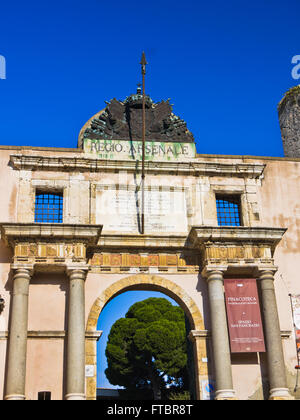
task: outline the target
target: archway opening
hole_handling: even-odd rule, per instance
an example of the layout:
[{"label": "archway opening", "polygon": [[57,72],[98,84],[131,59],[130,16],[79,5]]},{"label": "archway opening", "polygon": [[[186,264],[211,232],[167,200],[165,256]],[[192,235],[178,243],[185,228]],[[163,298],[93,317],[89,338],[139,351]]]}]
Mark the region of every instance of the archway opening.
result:
[{"label": "archway opening", "polygon": [[[109,381],[105,373],[107,366],[107,359],[105,353],[109,334],[114,323],[121,318],[124,318],[130,307],[137,302],[140,302],[150,298],[162,298],[168,300],[173,307],[181,307],[176,301],[164,293],[156,291],[136,290],[127,290],[114,296],[104,307],[98,319],[97,329],[102,331],[102,335],[97,345],[97,399],[153,399],[152,391],[148,388],[133,393],[118,385],[112,385]],[[189,321],[185,316],[185,333],[186,349],[183,355],[187,357],[187,369],[186,367],[181,390],[176,388],[174,382],[167,385],[162,395],[163,398],[176,399],[196,399],[193,348],[192,344],[187,337],[191,329]]]},{"label": "archway opening", "polygon": [[138,291],[151,291],[160,292],[175,300],[183,310],[189,323],[189,337],[192,343],[194,367],[193,372],[196,391],[196,399],[202,399],[202,384],[208,380],[207,347],[207,341],[205,333],[203,319],[198,307],[195,302],[188,294],[183,285],[179,283],[157,275],[140,274],[122,278],[107,286],[94,302],[90,310],[87,322],[86,331],[86,362],[89,372],[86,376],[86,395],[88,400],[96,400],[97,374],[97,351],[96,340],[99,335],[97,328],[99,316],[105,306],[115,297],[125,292],[133,290]]}]

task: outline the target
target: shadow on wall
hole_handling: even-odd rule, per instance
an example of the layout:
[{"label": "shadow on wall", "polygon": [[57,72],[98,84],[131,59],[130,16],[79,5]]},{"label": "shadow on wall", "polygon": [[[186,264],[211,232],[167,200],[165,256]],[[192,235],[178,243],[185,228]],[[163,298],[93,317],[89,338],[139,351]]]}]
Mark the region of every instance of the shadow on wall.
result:
[{"label": "shadow on wall", "polygon": [[9,264],[12,262],[13,254],[12,250],[6,245],[3,239],[1,239],[0,242],[0,263],[3,264]]},{"label": "shadow on wall", "polygon": [[204,325],[207,330],[210,329],[210,318],[209,314],[210,308],[209,309],[208,289],[206,279],[202,277],[200,273],[198,275],[198,282],[196,288],[197,292],[201,294],[203,305],[203,313],[202,313]]}]

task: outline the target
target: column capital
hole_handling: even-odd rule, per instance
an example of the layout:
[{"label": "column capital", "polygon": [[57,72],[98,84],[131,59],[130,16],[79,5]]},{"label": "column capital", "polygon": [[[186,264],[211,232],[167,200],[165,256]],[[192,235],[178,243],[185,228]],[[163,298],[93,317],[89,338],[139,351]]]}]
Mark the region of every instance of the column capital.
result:
[{"label": "column capital", "polygon": [[216,273],[218,273],[223,276],[224,274],[227,270],[228,266],[226,265],[206,265],[203,269],[201,273],[202,277],[206,278],[208,281],[208,278],[212,275]]},{"label": "column capital", "polygon": [[26,272],[31,277],[33,275],[34,271],[34,265],[32,264],[28,264],[15,263],[11,264],[11,271],[12,269],[15,273],[19,270],[22,270]]},{"label": "column capital", "polygon": [[66,272],[69,278],[72,276],[76,275],[76,272],[82,276],[86,277],[88,271],[90,267],[89,266],[89,265],[79,265],[73,264],[75,265],[66,265]]},{"label": "column capital", "polygon": [[274,277],[274,276],[278,269],[278,267],[273,265],[259,265],[255,268],[254,272],[254,276],[259,279],[261,279],[263,276]]},{"label": "column capital", "polygon": [[194,342],[199,339],[204,340],[202,339],[207,339],[207,337],[211,335],[209,330],[191,330],[188,335],[188,339],[192,342]]}]

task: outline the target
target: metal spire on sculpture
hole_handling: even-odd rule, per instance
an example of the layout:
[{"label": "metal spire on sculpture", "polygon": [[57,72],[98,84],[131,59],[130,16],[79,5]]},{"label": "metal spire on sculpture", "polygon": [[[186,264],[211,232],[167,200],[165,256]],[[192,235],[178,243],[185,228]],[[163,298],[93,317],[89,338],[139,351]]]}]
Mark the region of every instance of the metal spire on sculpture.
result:
[{"label": "metal spire on sculpture", "polygon": [[141,63],[142,81],[142,178],[141,183],[142,195],[141,218],[141,234],[144,234],[145,228],[144,212],[145,208],[145,195],[144,191],[145,171],[145,135],[146,131],[145,124],[146,124],[145,117],[145,83],[146,65],[148,64],[145,57],[145,53],[143,51],[140,65]]}]

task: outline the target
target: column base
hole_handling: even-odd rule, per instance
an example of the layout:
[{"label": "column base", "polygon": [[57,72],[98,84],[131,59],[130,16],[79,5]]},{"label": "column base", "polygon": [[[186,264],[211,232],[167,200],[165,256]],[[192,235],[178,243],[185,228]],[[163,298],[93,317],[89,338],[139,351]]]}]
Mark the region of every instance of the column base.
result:
[{"label": "column base", "polygon": [[71,394],[66,394],[65,396],[65,400],[86,400],[86,395],[81,393],[69,393]]},{"label": "column base", "polygon": [[294,397],[290,395],[288,388],[274,388],[270,390],[270,393],[269,400],[294,400]]},{"label": "column base", "polygon": [[219,390],[215,392],[215,400],[237,400],[235,393],[235,391],[231,389],[227,389],[223,390]]},{"label": "column base", "polygon": [[8,394],[10,395],[6,395],[4,398],[4,400],[25,400],[25,395],[19,394]]}]

